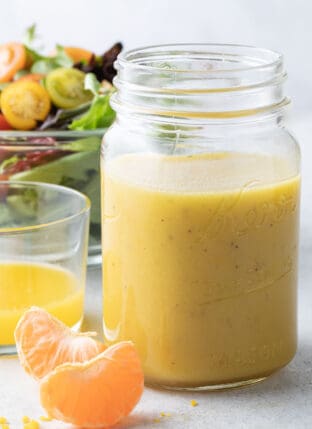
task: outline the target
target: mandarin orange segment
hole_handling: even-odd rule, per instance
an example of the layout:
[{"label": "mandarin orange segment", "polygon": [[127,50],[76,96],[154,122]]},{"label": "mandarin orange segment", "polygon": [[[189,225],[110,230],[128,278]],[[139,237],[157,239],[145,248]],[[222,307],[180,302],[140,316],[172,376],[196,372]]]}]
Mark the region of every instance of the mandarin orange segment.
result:
[{"label": "mandarin orange segment", "polygon": [[105,345],[92,338],[93,333],[76,333],[46,311],[40,308],[33,307],[26,311],[18,323],[15,332],[15,338],[18,355],[21,364],[28,373],[36,379],[40,379],[53,370],[59,365],[68,362],[83,362],[92,358],[105,350]]},{"label": "mandarin orange segment", "polygon": [[110,347],[96,357],[87,362],[78,364],[64,364],[58,367],[41,381],[40,390],[41,404],[50,417],[84,427],[107,427],[115,424],[132,411],[142,395],[144,383],[143,373],[139,357],[132,343],[124,341]]}]

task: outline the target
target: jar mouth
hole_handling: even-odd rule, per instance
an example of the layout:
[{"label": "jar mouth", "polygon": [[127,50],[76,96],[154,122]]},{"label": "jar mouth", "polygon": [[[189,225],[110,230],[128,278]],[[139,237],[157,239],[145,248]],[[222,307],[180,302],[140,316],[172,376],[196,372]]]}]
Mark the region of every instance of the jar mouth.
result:
[{"label": "jar mouth", "polygon": [[[278,52],[263,48],[258,48],[250,45],[207,43],[196,43],[192,44],[173,44],[157,45],[146,47],[138,48],[121,53],[117,61],[117,66],[127,66],[141,70],[155,71],[183,73],[191,73],[210,74],[239,72],[269,68],[279,67],[283,61],[283,56]],[[190,56],[197,61],[192,63],[198,67],[187,68],[182,67],[185,57],[189,60]]]},{"label": "jar mouth", "polygon": [[114,81],[117,91],[112,100],[113,107],[118,111],[131,110],[139,114],[156,116],[187,117],[189,112],[193,117],[229,117],[246,116],[269,110],[276,106],[287,104],[281,87],[286,77],[283,64],[283,56],[275,51],[245,45],[223,44],[207,44],[172,44],[139,48],[124,53],[119,56],[116,63],[118,74]]}]

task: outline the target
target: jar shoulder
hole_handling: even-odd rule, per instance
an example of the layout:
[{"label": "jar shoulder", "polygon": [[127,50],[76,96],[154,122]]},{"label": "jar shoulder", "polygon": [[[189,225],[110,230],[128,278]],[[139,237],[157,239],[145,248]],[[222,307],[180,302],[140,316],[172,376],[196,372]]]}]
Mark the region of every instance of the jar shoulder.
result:
[{"label": "jar shoulder", "polygon": [[102,152],[105,156],[114,157],[122,154],[148,151],[160,154],[187,154],[207,152],[230,152],[228,151],[255,153],[263,153],[292,158],[296,159],[298,163],[300,159],[300,148],[298,142],[290,130],[284,126],[258,127],[247,129],[243,126],[230,130],[225,127],[217,130],[207,127],[189,129],[175,126],[151,127],[145,127],[143,123],[139,128],[129,128],[120,124],[116,121],[107,131],[103,139],[102,148]]}]

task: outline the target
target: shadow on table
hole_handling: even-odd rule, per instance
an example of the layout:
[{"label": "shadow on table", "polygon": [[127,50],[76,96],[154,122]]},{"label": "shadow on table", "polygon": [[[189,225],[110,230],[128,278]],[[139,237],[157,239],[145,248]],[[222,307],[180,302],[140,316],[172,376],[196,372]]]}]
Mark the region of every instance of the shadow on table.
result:
[{"label": "shadow on table", "polygon": [[[312,340],[311,343],[304,343],[300,344],[296,355],[292,362],[284,368],[261,382],[246,386],[227,390],[211,391],[200,391],[196,392],[196,396],[216,397],[221,395],[225,398],[241,397],[245,396],[247,397],[258,396],[262,394],[267,394],[287,392],[288,396],[294,394],[298,391],[305,390],[305,387],[311,390],[312,384]],[[187,394],[192,399],[195,393],[194,391],[182,391],[184,398]],[[158,389],[157,390],[169,393],[178,396],[181,392]]]},{"label": "shadow on table", "polygon": [[287,366],[274,374],[263,382],[253,386],[252,388],[248,390],[248,395],[263,393],[285,392],[292,394],[299,390],[303,390],[305,386],[311,386],[312,382],[312,343],[305,343],[300,344],[296,355],[292,362]]},{"label": "shadow on table", "polygon": [[128,429],[135,428],[144,424],[148,427],[154,422],[154,418],[151,416],[147,416],[149,415],[140,412],[137,413],[133,412],[135,413],[127,417],[119,424],[115,426],[114,425],[114,429]]},{"label": "shadow on table", "polygon": [[298,390],[302,390],[306,387],[312,385],[312,340],[311,343],[304,342],[299,344],[299,347],[296,356],[290,364],[255,387],[250,392],[252,395],[253,390],[257,389],[257,393],[263,391],[264,393],[269,392],[279,391],[279,392],[284,390],[291,394]]},{"label": "shadow on table", "polygon": [[[145,415],[142,413],[137,413],[133,412],[135,413],[123,419],[121,423],[118,424],[111,427],[106,426],[98,429],[134,429],[144,424],[146,427],[150,427],[151,424],[154,423],[154,419],[150,416]],[[77,429],[77,426],[70,425],[66,425],[66,429]],[[64,424],[60,422],[60,428],[65,428]],[[80,428],[83,429],[88,429],[86,428]],[[58,426],[57,428],[54,429],[58,429]]]}]

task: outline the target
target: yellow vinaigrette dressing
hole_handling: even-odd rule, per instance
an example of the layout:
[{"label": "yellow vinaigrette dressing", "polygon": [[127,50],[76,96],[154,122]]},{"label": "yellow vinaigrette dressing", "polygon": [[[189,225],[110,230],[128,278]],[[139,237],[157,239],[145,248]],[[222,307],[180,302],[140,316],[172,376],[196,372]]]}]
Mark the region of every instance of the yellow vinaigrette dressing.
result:
[{"label": "yellow vinaigrette dressing", "polygon": [[74,326],[81,322],[83,311],[83,290],[77,278],[67,270],[47,264],[28,263],[14,262],[1,262],[0,267],[0,345],[11,345],[15,343],[14,338],[14,330],[19,319],[25,310],[31,306],[35,305],[46,309],[52,314],[69,326]]},{"label": "yellow vinaigrette dressing", "polygon": [[142,155],[124,155],[103,164],[103,241],[104,333],[108,343],[125,339],[134,341],[142,358],[147,382],[179,387],[217,385],[265,377],[291,360],[296,351],[296,298],[299,192],[300,178],[286,159],[257,154],[219,153],[207,155],[180,156]]}]

